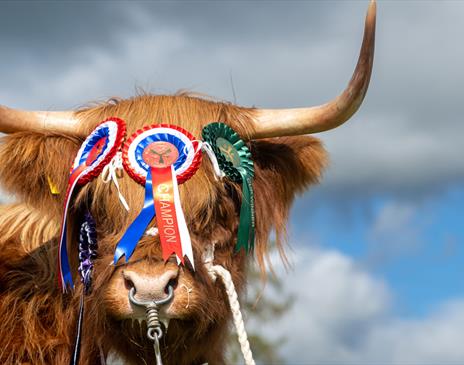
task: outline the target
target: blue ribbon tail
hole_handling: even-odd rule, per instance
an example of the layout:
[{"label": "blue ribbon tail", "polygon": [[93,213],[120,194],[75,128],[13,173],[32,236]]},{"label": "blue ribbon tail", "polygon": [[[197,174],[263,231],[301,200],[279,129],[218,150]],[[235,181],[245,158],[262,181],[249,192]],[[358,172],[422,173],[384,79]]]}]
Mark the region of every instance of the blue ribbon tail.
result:
[{"label": "blue ribbon tail", "polygon": [[66,239],[67,226],[65,222],[63,240],[61,244],[61,263],[60,261],[61,269],[61,273],[64,281],[64,285],[63,290],[67,291],[66,290],[68,286],[73,290],[74,286],[70,269],[69,261],[67,253],[67,237]]},{"label": "blue ribbon tail", "polygon": [[121,257],[125,255],[125,261],[128,262],[139,241],[143,235],[147,227],[155,215],[156,214],[154,206],[153,190],[152,183],[151,169],[149,169],[147,173],[145,188],[145,196],[144,205],[142,210],[132,224],[131,224],[119,243],[116,248],[114,258],[114,265],[119,261]]}]

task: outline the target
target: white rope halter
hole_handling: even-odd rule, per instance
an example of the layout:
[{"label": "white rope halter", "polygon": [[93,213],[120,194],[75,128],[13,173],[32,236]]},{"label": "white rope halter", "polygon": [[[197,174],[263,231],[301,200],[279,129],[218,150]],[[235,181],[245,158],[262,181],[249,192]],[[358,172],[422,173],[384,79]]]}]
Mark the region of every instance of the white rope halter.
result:
[{"label": "white rope halter", "polygon": [[246,365],[255,365],[250,347],[241,312],[237,294],[230,272],[220,265],[213,265],[214,257],[214,244],[207,246],[203,256],[203,262],[212,280],[215,282],[218,276],[220,277],[224,284],[228,298],[233,317],[233,319],[241,349]]}]

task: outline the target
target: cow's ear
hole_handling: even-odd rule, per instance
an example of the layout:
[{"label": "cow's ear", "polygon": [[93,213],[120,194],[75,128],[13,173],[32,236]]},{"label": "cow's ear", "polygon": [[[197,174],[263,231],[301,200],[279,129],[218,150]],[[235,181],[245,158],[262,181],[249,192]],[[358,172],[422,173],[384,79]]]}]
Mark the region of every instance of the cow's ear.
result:
[{"label": "cow's ear", "polygon": [[302,192],[310,185],[319,182],[327,162],[327,154],[319,140],[310,136],[298,136],[296,137],[282,137],[256,141],[252,142],[251,149],[255,166],[254,190],[255,194],[255,205],[257,219],[256,224],[256,251],[258,260],[263,268],[267,250],[267,243],[269,239],[269,233],[274,229],[276,233],[277,243],[281,251],[281,237],[285,237],[287,220],[290,207],[296,194]]},{"label": "cow's ear", "polygon": [[29,204],[50,216],[60,214],[65,193],[72,160],[80,145],[80,141],[76,138],[62,135],[23,132],[9,135],[2,138],[0,146],[0,180],[2,188],[8,193],[14,194],[18,199]]}]

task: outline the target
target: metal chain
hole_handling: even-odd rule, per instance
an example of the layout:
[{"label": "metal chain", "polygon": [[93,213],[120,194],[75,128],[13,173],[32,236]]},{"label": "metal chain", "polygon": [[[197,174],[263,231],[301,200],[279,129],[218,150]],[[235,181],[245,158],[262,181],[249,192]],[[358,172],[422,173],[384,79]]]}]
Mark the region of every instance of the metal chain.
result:
[{"label": "metal chain", "polygon": [[160,350],[159,337],[155,334],[154,338],[153,339],[153,343],[155,355],[156,364],[159,365],[163,365],[162,362],[161,352]]}]

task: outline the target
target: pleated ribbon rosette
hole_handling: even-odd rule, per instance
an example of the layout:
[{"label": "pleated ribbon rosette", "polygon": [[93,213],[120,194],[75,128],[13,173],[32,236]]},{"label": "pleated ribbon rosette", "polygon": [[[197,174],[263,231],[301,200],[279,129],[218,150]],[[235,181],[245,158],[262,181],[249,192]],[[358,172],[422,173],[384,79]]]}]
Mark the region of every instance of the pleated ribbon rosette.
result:
[{"label": "pleated ribbon rosette", "polygon": [[236,251],[243,249],[248,253],[253,249],[255,236],[255,220],[254,197],[253,187],[254,167],[251,154],[245,143],[235,131],[227,125],[223,123],[216,122],[208,124],[203,128],[202,133],[203,140],[210,145],[217,159],[220,168],[227,178],[237,183],[242,183],[242,200],[240,212],[240,218],[237,236]]},{"label": "pleated ribbon rosette", "polygon": [[167,260],[173,253],[176,257],[178,264],[186,264],[184,259],[186,256],[194,269],[193,251],[190,238],[179,196],[178,186],[193,176],[200,166],[202,155],[197,141],[189,132],[175,125],[159,124],[144,127],[133,134],[123,146],[123,162],[125,170],[136,181],[145,187],[144,205],[140,213],[127,230],[115,249],[114,260],[114,265],[124,256],[127,263],[135,249],[138,242],[145,232],[155,215],[161,244],[163,260]]},{"label": "pleated ribbon rosette", "polygon": [[109,118],[98,125],[90,134],[82,144],[75,158],[68,181],[64,204],[64,208],[61,225],[58,259],[59,279],[60,286],[65,292],[68,286],[74,288],[67,251],[67,214],[72,196],[76,187],[84,185],[99,176],[104,167],[110,162],[120,148],[124,139],[126,130],[126,125],[124,121],[118,118]]}]

